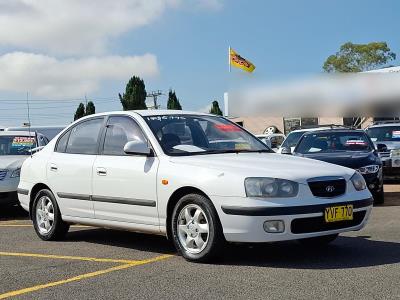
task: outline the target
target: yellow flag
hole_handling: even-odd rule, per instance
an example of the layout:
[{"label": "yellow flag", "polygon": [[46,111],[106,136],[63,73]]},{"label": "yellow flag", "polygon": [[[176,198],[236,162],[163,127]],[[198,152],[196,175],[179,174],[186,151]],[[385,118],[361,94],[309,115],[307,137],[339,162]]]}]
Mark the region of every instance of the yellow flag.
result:
[{"label": "yellow flag", "polygon": [[229,52],[229,64],[233,66],[241,69],[247,72],[253,72],[255,68],[255,65],[246,59],[242,57],[232,49],[230,47]]}]

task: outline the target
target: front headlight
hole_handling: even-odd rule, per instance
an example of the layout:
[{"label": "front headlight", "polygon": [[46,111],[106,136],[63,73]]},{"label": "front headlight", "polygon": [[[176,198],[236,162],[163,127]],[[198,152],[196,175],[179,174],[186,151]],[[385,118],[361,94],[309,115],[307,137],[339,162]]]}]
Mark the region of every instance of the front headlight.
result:
[{"label": "front headlight", "polygon": [[378,165],[367,165],[369,166],[365,166],[358,169],[358,171],[362,174],[370,174],[377,173],[379,170],[380,166]]},{"label": "front headlight", "polygon": [[351,180],[355,189],[358,191],[360,191],[366,189],[366,183],[362,175],[358,172],[356,172],[351,178]]},{"label": "front headlight", "polygon": [[10,177],[13,178],[20,177],[21,168],[17,168],[19,169],[15,169],[12,173]]},{"label": "front headlight", "polygon": [[251,178],[245,178],[245,189],[247,197],[264,197],[271,198],[275,197],[279,198],[288,197],[295,197],[298,193],[299,186],[298,183],[288,180],[275,178],[261,177],[255,177]]}]

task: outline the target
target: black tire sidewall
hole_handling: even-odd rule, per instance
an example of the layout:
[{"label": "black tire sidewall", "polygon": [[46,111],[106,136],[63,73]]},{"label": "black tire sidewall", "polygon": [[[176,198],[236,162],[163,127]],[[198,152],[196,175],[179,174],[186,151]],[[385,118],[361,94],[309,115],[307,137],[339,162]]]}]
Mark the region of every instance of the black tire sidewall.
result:
[{"label": "black tire sidewall", "polygon": [[[209,260],[217,255],[219,246],[222,242],[222,232],[218,217],[214,207],[209,199],[202,195],[198,194],[190,194],[182,197],[177,203],[174,208],[171,220],[172,222],[172,229],[173,241],[177,250],[185,259],[196,262],[203,262]],[[188,252],[182,247],[178,236],[177,229],[178,216],[182,209],[189,204],[194,204],[199,206],[205,212],[209,225],[209,235],[207,245],[201,252],[196,254]]]},{"label": "black tire sidewall", "polygon": [[[32,208],[33,208],[32,217],[33,224],[36,232],[39,237],[43,240],[51,240],[55,238],[57,230],[62,226],[62,222],[61,217],[57,203],[54,196],[52,192],[46,189],[42,189],[36,194]],[[40,233],[37,223],[36,211],[38,203],[41,197],[44,197],[42,196],[47,196],[52,202],[54,210],[54,219],[53,226],[50,231],[49,233],[45,234]]]}]

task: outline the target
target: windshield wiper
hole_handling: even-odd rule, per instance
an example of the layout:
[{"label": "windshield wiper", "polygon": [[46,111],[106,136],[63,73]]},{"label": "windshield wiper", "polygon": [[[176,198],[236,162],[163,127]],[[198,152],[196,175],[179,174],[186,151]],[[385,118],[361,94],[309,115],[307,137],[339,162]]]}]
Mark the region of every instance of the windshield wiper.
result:
[{"label": "windshield wiper", "polygon": [[231,149],[227,150],[209,150],[201,152],[197,152],[194,154],[201,154],[199,155],[208,154],[218,154],[235,153],[275,153],[271,150],[266,149],[254,150],[244,149],[240,149],[234,150],[236,149]]}]

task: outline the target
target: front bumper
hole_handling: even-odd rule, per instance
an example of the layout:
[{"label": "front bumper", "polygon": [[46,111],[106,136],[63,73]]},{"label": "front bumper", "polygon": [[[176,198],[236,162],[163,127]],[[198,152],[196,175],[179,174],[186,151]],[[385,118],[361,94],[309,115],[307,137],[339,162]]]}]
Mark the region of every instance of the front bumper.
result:
[{"label": "front bumper", "polygon": [[[231,205],[227,203],[217,207],[226,240],[230,242],[244,242],[255,243],[281,241],[293,240],[359,230],[365,226],[369,217],[372,208],[373,200],[368,192],[368,198],[351,201],[342,201],[323,203],[309,205],[272,207],[268,206],[245,206]],[[354,208],[352,221],[344,221],[329,223],[325,223],[324,218],[324,211],[326,207],[342,205],[352,204]],[[285,228],[282,233],[267,233],[263,226],[265,221],[280,220],[284,222]]]},{"label": "front bumper", "polygon": [[383,178],[386,179],[391,179],[396,180],[400,179],[400,167],[393,167],[392,160],[391,156],[387,158],[382,158],[383,168]]},{"label": "front bumper", "polygon": [[18,203],[17,190],[18,185],[19,181],[19,178],[11,178],[7,176],[7,177],[2,180],[0,180],[0,204],[14,204]]}]

